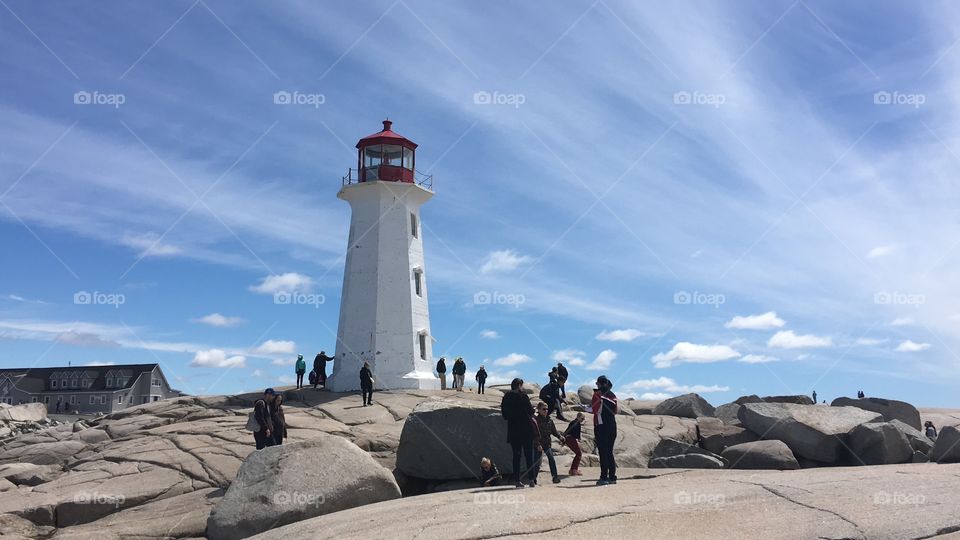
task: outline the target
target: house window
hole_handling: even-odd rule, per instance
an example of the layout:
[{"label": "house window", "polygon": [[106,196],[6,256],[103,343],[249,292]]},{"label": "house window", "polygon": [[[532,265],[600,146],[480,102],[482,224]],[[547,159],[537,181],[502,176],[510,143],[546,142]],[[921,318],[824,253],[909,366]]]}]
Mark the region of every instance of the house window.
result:
[{"label": "house window", "polygon": [[71,388],[77,388],[78,384],[78,379],[74,378],[72,378],[70,384]]},{"label": "house window", "polygon": [[420,357],[425,360],[427,357],[426,344],[426,340],[427,336],[422,332],[419,336],[419,341]]},{"label": "house window", "polygon": [[160,387],[161,386],[160,381],[160,379],[156,377],[153,377],[151,381],[151,386],[158,387]]},{"label": "house window", "polygon": [[422,271],[418,269],[414,271],[414,276],[415,292],[417,296],[422,296]]},{"label": "house window", "polygon": [[152,401],[156,402],[157,401],[159,400],[159,396],[152,396]]},{"label": "house window", "polygon": [[144,404],[149,402],[149,396],[144,396],[142,399],[142,403],[144,403]]},{"label": "house window", "polygon": [[57,387],[57,380],[51,380],[51,388],[56,389]]},{"label": "house window", "polygon": [[118,404],[123,404],[123,395],[119,395],[118,398]]},{"label": "house window", "polygon": [[92,385],[92,381],[89,379],[84,379],[83,382],[83,387],[86,388],[90,388]]},{"label": "house window", "polygon": [[91,404],[91,405],[96,403],[96,396],[92,395],[90,395],[89,398],[89,404]]},{"label": "house window", "polygon": [[129,396],[128,403],[131,404],[133,403],[134,397],[132,393]]},{"label": "house window", "polygon": [[78,400],[77,396],[75,395],[71,395],[70,398],[70,403],[73,404],[77,404]]},{"label": "house window", "polygon": [[105,395],[100,395],[100,404],[104,405],[105,404],[107,403],[107,396]]},{"label": "house window", "polygon": [[35,403],[38,402],[38,397],[34,397],[36,396],[32,397],[31,398],[31,403]]},{"label": "house window", "polygon": [[49,404],[50,402],[50,396],[44,396],[44,402],[45,404]]},{"label": "house window", "polygon": [[114,380],[112,377],[108,377],[106,380],[106,387],[108,388],[113,387]]},{"label": "house window", "polygon": [[417,217],[415,213],[411,213],[410,215],[411,229],[411,233],[414,238],[418,238],[418,228]]}]

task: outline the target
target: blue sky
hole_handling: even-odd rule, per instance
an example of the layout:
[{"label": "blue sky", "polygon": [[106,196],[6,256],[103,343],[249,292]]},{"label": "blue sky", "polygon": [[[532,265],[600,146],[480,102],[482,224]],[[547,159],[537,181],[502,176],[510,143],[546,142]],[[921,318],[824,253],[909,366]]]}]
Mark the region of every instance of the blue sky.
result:
[{"label": "blue sky", "polygon": [[[655,398],[697,390],[717,405],[742,394],[818,393],[824,400],[864,391],[929,406],[955,406],[960,344],[958,197],[958,7],[950,4],[771,2],[639,4],[609,0],[534,4],[421,1],[235,3],[215,0],[156,2],[35,2],[3,0],[0,11],[0,237],[0,366],[160,361],[175,386],[190,393],[230,393],[289,382],[295,355],[333,351],[350,208],[335,197],[342,175],[355,163],[354,144],[389,116],[396,130],[419,144],[417,168],[434,176],[436,195],[422,210],[435,353],[464,356],[472,370],[482,362],[498,381],[514,375],[539,382],[557,358],[565,359],[575,385],[607,373],[620,394]],[[274,304],[276,291],[297,292],[301,304]],[[275,92],[290,92],[302,103],[276,104]]]}]

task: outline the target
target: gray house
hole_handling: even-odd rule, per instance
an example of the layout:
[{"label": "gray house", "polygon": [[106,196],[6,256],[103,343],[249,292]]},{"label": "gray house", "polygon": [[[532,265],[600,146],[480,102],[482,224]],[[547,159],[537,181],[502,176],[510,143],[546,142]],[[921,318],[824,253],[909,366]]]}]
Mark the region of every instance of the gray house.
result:
[{"label": "gray house", "polygon": [[54,412],[109,413],[137,405],[179,396],[180,392],[171,388],[158,364],[131,364],[98,366],[29,368],[0,368],[0,402],[14,405],[22,403],[39,402],[46,404],[49,412]]}]

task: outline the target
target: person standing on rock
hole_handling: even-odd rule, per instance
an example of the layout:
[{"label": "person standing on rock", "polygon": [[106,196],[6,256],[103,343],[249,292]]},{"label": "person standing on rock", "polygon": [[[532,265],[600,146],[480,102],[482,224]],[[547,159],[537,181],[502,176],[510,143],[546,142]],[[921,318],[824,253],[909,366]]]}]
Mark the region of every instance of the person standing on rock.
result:
[{"label": "person standing on rock", "polygon": [[295,365],[296,379],[296,383],[297,389],[302,389],[303,385],[303,381],[304,375],[306,371],[306,365],[302,355],[298,355],[298,357]]},{"label": "person standing on rock", "polygon": [[600,465],[600,477],[596,485],[616,484],[616,466],[613,449],[617,434],[616,416],[618,412],[618,404],[616,396],[612,391],[612,384],[606,376],[601,375],[597,380],[591,404],[587,411],[593,414],[595,438]]},{"label": "person standing on rock", "polygon": [[457,357],[453,369],[454,381],[457,391],[462,392],[464,384],[464,378],[466,370],[466,365],[462,357]]},{"label": "person standing on rock", "polygon": [[932,421],[927,420],[924,425],[926,437],[932,440],[936,440],[938,435],[937,436],[937,431]]},{"label": "person standing on rock", "polygon": [[441,356],[436,365],[436,369],[438,376],[440,380],[441,390],[446,390],[446,369],[445,358]]},{"label": "person standing on rock", "polygon": [[284,397],[282,393],[275,395],[272,405],[270,403],[271,418],[273,429],[273,433],[274,445],[283,445],[283,438],[287,438],[287,430],[284,412],[282,406]]},{"label": "person standing on rock", "polygon": [[555,425],[550,417],[549,409],[546,403],[540,402],[537,406],[537,414],[536,418],[538,429],[539,438],[536,442],[537,446],[534,458],[534,471],[533,478],[536,479],[539,473],[543,456],[547,457],[553,483],[560,483],[555,457],[551,444],[551,435],[555,437],[562,443],[564,440],[558,432]]},{"label": "person standing on rock", "polygon": [[565,387],[565,383],[568,379],[569,375],[568,371],[562,362],[558,362],[556,367],[558,375],[558,382],[561,388],[561,395],[564,400],[566,398]]},{"label": "person standing on rock", "polygon": [[258,431],[254,432],[254,437],[257,451],[274,444],[272,417],[270,407],[276,396],[275,392],[273,388],[267,388],[264,392],[263,398],[256,401],[254,405],[254,417],[259,427]]},{"label": "person standing on rock", "polygon": [[557,412],[557,418],[561,420],[566,420],[562,414],[562,401],[560,387],[559,383],[556,380],[552,379],[549,383],[542,388],[539,396],[542,401],[547,404],[548,410],[548,414],[553,412],[555,409]]},{"label": "person standing on rock", "polygon": [[475,380],[477,381],[478,385],[478,394],[484,394],[484,390],[485,382],[487,378],[487,372],[482,364],[475,376]]},{"label": "person standing on rock", "polygon": [[[507,442],[511,445],[513,471],[516,477],[515,487],[519,488],[523,487],[524,478],[532,472],[533,466],[534,423],[533,416],[534,411],[528,395],[522,391],[523,380],[515,377],[511,382],[511,390],[504,394],[501,403],[501,415],[507,422]],[[521,469],[520,458],[522,452],[524,456],[526,468]],[[535,484],[534,479],[530,477],[529,482],[532,488]]]},{"label": "person standing on rock", "polygon": [[817,404],[817,393],[814,389],[812,392],[812,399],[814,404]]},{"label": "person standing on rock", "polygon": [[326,355],[324,351],[320,351],[320,353],[316,355],[313,365],[313,369],[318,376],[314,385],[314,389],[317,389],[317,385],[325,388],[326,376],[326,364],[331,358]]},{"label": "person standing on rock", "polygon": [[374,381],[370,367],[368,362],[364,362],[363,366],[360,371],[360,376],[362,396],[364,406],[372,405],[372,398]]},{"label": "person standing on rock", "polygon": [[581,476],[580,465],[582,458],[582,450],[580,444],[582,423],[585,419],[584,413],[577,413],[576,417],[568,426],[562,435],[564,444],[574,452],[574,457],[569,470],[569,475],[574,476]]}]

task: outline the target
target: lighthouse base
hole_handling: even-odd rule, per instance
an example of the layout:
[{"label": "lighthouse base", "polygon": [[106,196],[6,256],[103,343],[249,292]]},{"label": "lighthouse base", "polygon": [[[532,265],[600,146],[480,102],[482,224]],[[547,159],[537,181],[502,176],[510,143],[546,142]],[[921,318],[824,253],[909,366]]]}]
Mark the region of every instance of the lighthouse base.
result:
[{"label": "lighthouse base", "polygon": [[[411,372],[401,377],[387,377],[383,381],[374,372],[374,391],[405,390],[413,389],[428,390],[440,390],[440,384],[437,376],[429,372]],[[329,376],[324,389],[335,392],[345,392],[360,391],[359,373],[349,375],[343,373]]]}]

